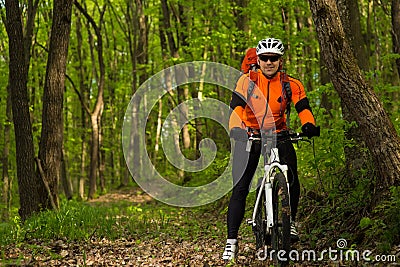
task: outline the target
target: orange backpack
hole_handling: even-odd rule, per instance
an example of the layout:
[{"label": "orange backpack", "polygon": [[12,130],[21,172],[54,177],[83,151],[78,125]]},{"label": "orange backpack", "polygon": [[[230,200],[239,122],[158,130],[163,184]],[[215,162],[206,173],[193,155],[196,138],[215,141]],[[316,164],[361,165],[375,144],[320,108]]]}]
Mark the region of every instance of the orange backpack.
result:
[{"label": "orange backpack", "polygon": [[257,60],[256,48],[248,48],[244,57],[243,62],[242,60],[241,71],[244,73],[248,73],[250,70],[254,70],[258,67]]}]

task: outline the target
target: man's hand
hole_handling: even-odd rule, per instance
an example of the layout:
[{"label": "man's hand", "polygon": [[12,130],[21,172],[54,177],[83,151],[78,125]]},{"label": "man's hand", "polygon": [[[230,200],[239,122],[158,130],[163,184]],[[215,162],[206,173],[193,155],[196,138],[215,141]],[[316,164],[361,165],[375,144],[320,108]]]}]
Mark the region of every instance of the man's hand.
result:
[{"label": "man's hand", "polygon": [[313,137],[314,136],[320,136],[320,129],[319,125],[318,127],[314,125],[313,124],[308,122],[302,126],[302,132],[309,138]]},{"label": "man's hand", "polygon": [[248,136],[247,131],[243,129],[238,127],[235,127],[230,130],[230,137],[234,139],[236,141],[248,141]]}]

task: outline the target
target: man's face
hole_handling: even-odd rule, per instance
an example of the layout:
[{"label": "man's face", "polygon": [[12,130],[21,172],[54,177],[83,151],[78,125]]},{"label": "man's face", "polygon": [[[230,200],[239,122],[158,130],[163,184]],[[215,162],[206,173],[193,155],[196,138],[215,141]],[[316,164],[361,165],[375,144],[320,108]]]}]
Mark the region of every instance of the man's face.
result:
[{"label": "man's face", "polygon": [[266,53],[264,54],[258,55],[258,61],[261,70],[266,77],[271,78],[277,73],[282,62],[282,58],[280,55],[271,53]]}]

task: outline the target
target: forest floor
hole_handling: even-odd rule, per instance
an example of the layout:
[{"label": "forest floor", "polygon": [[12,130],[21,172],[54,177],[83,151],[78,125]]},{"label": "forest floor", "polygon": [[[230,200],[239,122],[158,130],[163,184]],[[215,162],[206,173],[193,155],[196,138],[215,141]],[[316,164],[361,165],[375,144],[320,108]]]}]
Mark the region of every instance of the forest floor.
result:
[{"label": "forest floor", "polygon": [[[254,239],[250,229],[243,223],[241,229],[245,229],[239,239],[240,245],[238,257],[235,263],[227,263],[221,260],[225,239],[225,225],[226,209],[217,205],[227,205],[227,200],[222,200],[214,207],[194,211],[189,209],[176,208],[163,224],[168,224],[156,236],[150,233],[151,229],[139,234],[127,234],[114,239],[101,238],[94,234],[85,241],[70,241],[65,238],[57,240],[48,240],[26,239],[24,243],[7,245],[2,252],[0,266],[204,266],[273,266],[271,262],[257,259],[255,253]],[[129,189],[106,194],[94,200],[90,201],[90,205],[114,205],[127,202],[144,209],[147,205],[154,210],[164,205],[159,203],[143,192],[138,192],[138,188]],[[355,266],[347,264],[320,262],[309,262],[305,263],[297,263],[290,266]],[[196,221],[192,229],[186,229],[182,234],[179,229],[191,227],[189,220]],[[307,246],[301,242],[295,246],[297,250]]]}]

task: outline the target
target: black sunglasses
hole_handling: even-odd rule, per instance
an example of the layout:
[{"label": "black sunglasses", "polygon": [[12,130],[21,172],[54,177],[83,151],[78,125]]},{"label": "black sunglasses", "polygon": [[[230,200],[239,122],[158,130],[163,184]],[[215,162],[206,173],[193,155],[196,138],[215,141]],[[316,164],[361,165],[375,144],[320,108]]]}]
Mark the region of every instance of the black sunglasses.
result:
[{"label": "black sunglasses", "polygon": [[266,55],[258,55],[258,56],[261,61],[268,62],[266,61],[270,60],[270,62],[275,62],[279,60],[281,56],[279,55],[272,55],[274,56]]}]

